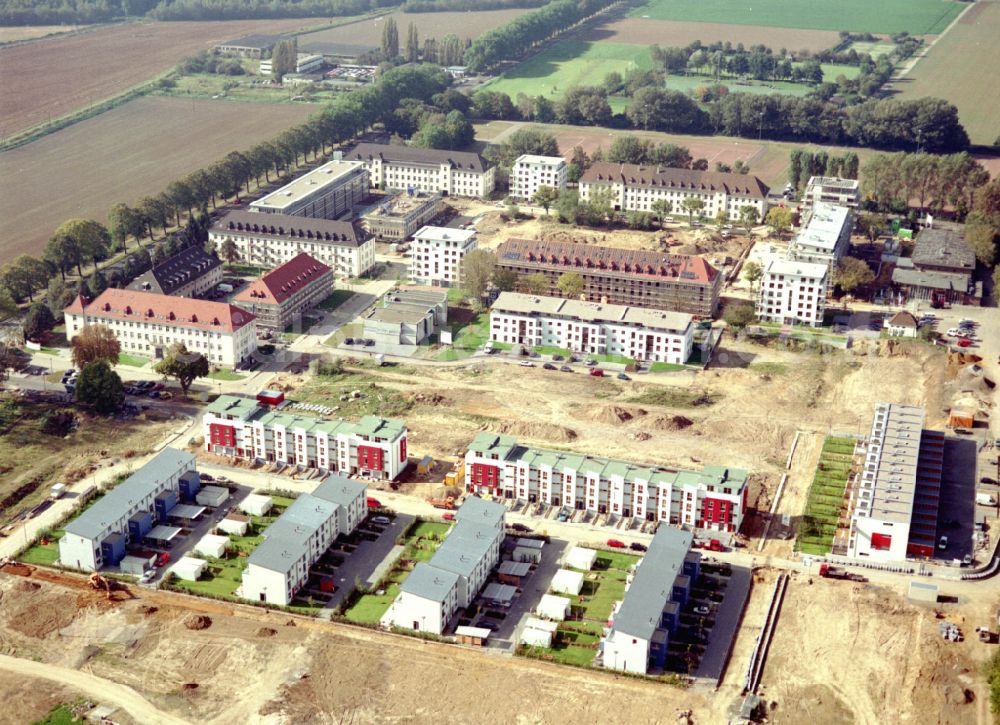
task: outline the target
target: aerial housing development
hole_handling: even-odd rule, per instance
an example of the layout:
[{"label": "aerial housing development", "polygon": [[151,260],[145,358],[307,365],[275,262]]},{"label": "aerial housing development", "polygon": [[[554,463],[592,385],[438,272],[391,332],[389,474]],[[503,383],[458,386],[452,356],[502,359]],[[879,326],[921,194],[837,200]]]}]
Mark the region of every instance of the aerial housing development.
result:
[{"label": "aerial housing development", "polygon": [[349,161],[362,163],[369,174],[372,187],[385,190],[411,190],[431,193],[440,192],[447,196],[486,197],[493,191],[495,184],[495,167],[490,165],[479,153],[416,148],[394,145],[361,143],[344,156]]},{"label": "aerial housing development", "polygon": [[414,233],[411,254],[410,278],[416,283],[448,287],[460,285],[462,261],[468,252],[476,248],[475,230],[458,230],[441,227],[425,226]]},{"label": "aerial housing development", "polygon": [[542,186],[557,190],[565,189],[567,183],[568,165],[563,157],[553,157],[525,154],[518,157],[511,170],[510,183],[511,197],[531,201]]},{"label": "aerial housing development", "polygon": [[336,219],[351,211],[354,205],[364,200],[368,193],[368,171],[360,162],[335,159],[305,174],[250,204],[250,211],[266,214],[275,214],[322,219]]}]

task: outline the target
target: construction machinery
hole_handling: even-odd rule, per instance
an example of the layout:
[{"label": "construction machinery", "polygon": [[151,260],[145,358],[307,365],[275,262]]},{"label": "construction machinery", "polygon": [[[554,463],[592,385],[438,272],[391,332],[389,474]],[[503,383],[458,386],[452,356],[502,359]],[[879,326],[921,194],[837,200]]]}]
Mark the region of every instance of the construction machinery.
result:
[{"label": "construction machinery", "polygon": [[427,499],[429,504],[436,508],[450,510],[454,510],[456,506],[454,497],[450,496],[442,499]]},{"label": "construction machinery", "polygon": [[89,583],[92,589],[105,591],[109,601],[113,598],[112,592],[116,591],[125,590],[125,586],[116,580],[105,577],[94,571],[89,578]]},{"label": "construction machinery", "polygon": [[834,579],[858,582],[868,582],[867,578],[859,574],[854,573],[842,568],[825,563],[820,565],[819,575],[824,578]]}]

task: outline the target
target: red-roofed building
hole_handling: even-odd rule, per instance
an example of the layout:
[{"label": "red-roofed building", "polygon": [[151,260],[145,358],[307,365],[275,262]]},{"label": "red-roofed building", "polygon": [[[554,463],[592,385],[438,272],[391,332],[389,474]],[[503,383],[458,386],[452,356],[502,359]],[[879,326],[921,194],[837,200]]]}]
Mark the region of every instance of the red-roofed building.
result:
[{"label": "red-roofed building", "polygon": [[581,201],[588,201],[592,192],[599,189],[611,189],[612,205],[615,211],[652,211],[652,204],[658,200],[670,201],[674,214],[685,215],[680,202],[688,198],[700,199],[704,204],[701,214],[714,219],[719,211],[725,211],[731,220],[738,220],[740,208],[746,205],[755,207],[761,220],[765,216],[769,188],[757,177],[745,174],[703,171],[642,165],[599,162],[593,164],[579,180],[579,194]]},{"label": "red-roofed building", "polygon": [[164,295],[146,292],[109,288],[89,304],[78,296],[64,311],[67,339],[71,341],[87,324],[101,324],[112,330],[121,345],[122,352],[141,357],[162,358],[167,348],[174,343],[183,343],[189,351],[203,354],[213,366],[233,368],[250,357],[257,350],[255,316],[241,308],[225,303]]},{"label": "red-roofed building", "polygon": [[301,316],[302,312],[313,307],[331,294],[333,290],[333,273],[331,268],[305,253],[300,253],[287,262],[261,277],[235,297],[235,304],[255,315],[261,327],[283,330]]},{"label": "red-roofed building", "polygon": [[631,250],[575,243],[519,239],[509,239],[500,244],[496,251],[498,267],[518,274],[519,282],[527,275],[543,273],[549,281],[549,289],[543,294],[556,297],[563,296],[557,285],[560,275],[569,272],[579,273],[585,282],[583,293],[588,301],[682,312],[701,317],[711,317],[716,313],[723,276],[717,270],[700,257],[641,250]]}]

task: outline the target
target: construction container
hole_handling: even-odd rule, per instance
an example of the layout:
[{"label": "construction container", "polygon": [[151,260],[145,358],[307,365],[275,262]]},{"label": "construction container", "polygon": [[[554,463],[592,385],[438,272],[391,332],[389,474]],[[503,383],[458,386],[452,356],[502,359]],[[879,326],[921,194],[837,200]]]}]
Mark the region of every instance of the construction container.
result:
[{"label": "construction container", "polygon": [[154,507],[157,522],[163,523],[168,520],[169,513],[178,502],[178,497],[176,492],[172,490],[160,492],[154,499]]},{"label": "construction container", "polygon": [[263,405],[276,406],[280,405],[285,399],[284,393],[280,391],[264,390],[257,393],[256,400]]},{"label": "construction container", "polygon": [[141,511],[132,515],[128,522],[128,527],[129,537],[131,541],[136,542],[141,541],[149,532],[153,526],[153,518],[151,513],[147,511]]},{"label": "construction container", "polygon": [[224,503],[229,496],[228,489],[216,486],[205,486],[196,496],[196,501],[200,506],[217,507]]},{"label": "construction container", "polygon": [[156,558],[150,559],[140,556],[127,555],[121,560],[119,567],[122,573],[140,577],[147,569],[153,567]]},{"label": "construction container", "polygon": [[102,541],[101,546],[101,553],[105,565],[115,566],[125,557],[126,553],[125,546],[126,542],[125,537],[116,532],[111,534]]},{"label": "construction container", "polygon": [[180,498],[186,503],[190,503],[201,489],[201,482],[199,474],[195,471],[188,471],[181,475],[179,482]]}]

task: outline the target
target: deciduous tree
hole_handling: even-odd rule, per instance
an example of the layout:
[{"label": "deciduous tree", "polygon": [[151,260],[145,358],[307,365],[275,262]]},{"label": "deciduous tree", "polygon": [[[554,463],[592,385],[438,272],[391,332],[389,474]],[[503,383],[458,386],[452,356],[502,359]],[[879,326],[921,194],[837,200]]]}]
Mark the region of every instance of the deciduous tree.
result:
[{"label": "deciduous tree", "polygon": [[72,358],[76,367],[82,370],[87,364],[98,361],[103,361],[112,366],[117,365],[121,348],[120,344],[112,330],[105,325],[97,324],[90,324],[84,326],[72,341]]},{"label": "deciduous tree", "polygon": [[774,234],[780,237],[785,232],[791,229],[792,223],[792,212],[788,207],[772,207],[767,213],[765,220],[766,224],[770,226]]},{"label": "deciduous tree", "polygon": [[743,268],[743,276],[750,284],[752,291],[755,286],[763,277],[763,268],[757,261],[747,261]]},{"label": "deciduous tree", "polygon": [[496,256],[492,251],[481,249],[475,249],[465,255],[461,264],[462,270],[461,277],[462,287],[477,306],[481,305],[483,297],[487,291],[496,266]]},{"label": "deciduous tree", "polygon": [[37,340],[56,325],[56,320],[48,306],[40,302],[36,302],[31,305],[24,319],[22,327],[23,333],[25,338],[31,340]]},{"label": "deciduous tree", "polygon": [[689,220],[689,225],[693,223],[695,214],[699,213],[704,209],[705,205],[704,201],[700,199],[692,197],[686,197],[680,201],[681,208],[688,214]]},{"label": "deciduous tree", "polygon": [[156,372],[166,377],[173,377],[178,381],[185,396],[192,382],[199,377],[203,377],[209,375],[209,363],[203,354],[189,352],[183,343],[175,343],[168,348],[163,358],[155,367]]},{"label": "deciduous tree", "polygon": [[585,282],[583,278],[579,273],[573,272],[565,272],[558,278],[556,286],[566,298],[573,299],[578,299],[584,290]]},{"label": "deciduous tree", "polygon": [[549,292],[549,283],[548,278],[543,272],[535,272],[521,278],[520,285],[526,294],[545,295]]},{"label": "deciduous tree", "polygon": [[753,304],[743,302],[743,303],[728,304],[723,314],[723,318],[727,324],[735,329],[741,329],[757,320]]},{"label": "deciduous tree", "polygon": [[833,278],[834,283],[844,292],[850,293],[860,287],[871,284],[876,277],[866,262],[855,257],[845,256],[838,263],[834,271]]},{"label": "deciduous tree", "polygon": [[533,198],[534,203],[544,208],[547,217],[551,206],[558,198],[559,193],[555,188],[543,185],[538,188]]},{"label": "deciduous tree", "polygon": [[90,363],[83,367],[77,380],[75,391],[76,400],[80,403],[92,406],[97,413],[104,414],[110,414],[118,411],[124,403],[125,395],[121,379],[111,368],[108,362],[102,360]]},{"label": "deciduous tree", "polygon": [[757,207],[753,205],[744,205],[739,208],[738,216],[739,222],[749,235],[751,229],[759,222],[759,211]]}]

